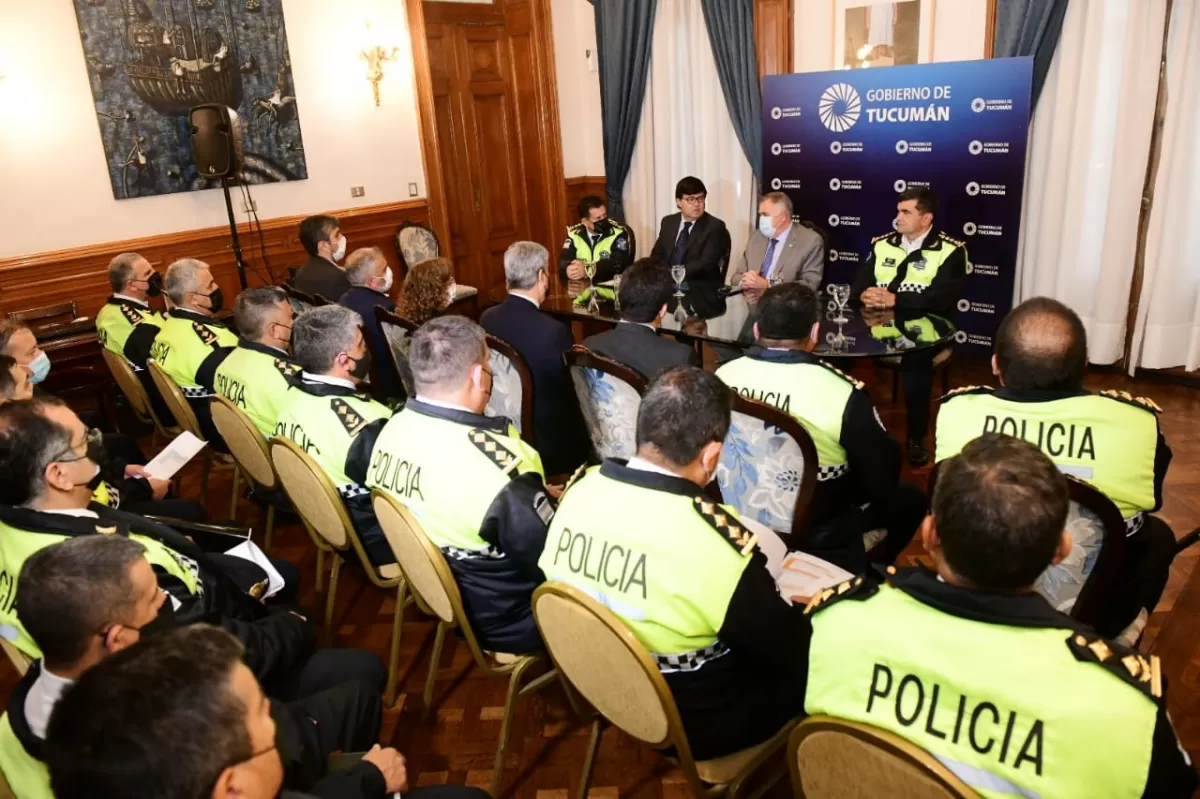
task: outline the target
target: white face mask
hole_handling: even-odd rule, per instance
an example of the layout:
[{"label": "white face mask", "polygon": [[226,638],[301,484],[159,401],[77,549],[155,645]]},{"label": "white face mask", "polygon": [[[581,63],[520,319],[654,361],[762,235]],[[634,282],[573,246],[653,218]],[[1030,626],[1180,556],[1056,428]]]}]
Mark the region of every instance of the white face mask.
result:
[{"label": "white face mask", "polygon": [[452,282],[448,288],[447,301],[447,306],[452,305],[456,298],[456,283]]},{"label": "white face mask", "polygon": [[393,271],[389,265],[386,269],[384,276],[384,284],[377,290],[385,294],[390,291],[393,285]]},{"label": "white face mask", "polygon": [[339,262],[345,257],[347,246],[347,241],[344,235],[339,236],[339,241],[337,249],[332,254],[332,261]]},{"label": "white face mask", "polygon": [[760,213],[758,220],[758,231],[768,238],[774,237],[775,233],[775,228],[769,216]]}]

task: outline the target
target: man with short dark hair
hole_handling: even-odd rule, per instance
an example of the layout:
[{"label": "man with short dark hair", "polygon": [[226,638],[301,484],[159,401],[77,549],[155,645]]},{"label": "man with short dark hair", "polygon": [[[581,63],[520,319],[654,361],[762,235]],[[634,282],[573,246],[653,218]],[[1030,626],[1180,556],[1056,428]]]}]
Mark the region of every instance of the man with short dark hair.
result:
[{"label": "man with short dark hair", "polygon": [[1165,587],[1176,541],[1168,525],[1152,513],[1162,507],[1163,484],[1172,456],[1158,421],[1159,407],[1151,400],[1118,391],[1089,392],[1083,385],[1087,364],[1087,339],[1083,322],[1070,308],[1055,300],[1038,296],[1021,303],[1004,318],[997,334],[992,365],[1002,387],[975,386],[952,391],[941,403],[936,426],[936,459],[941,462],[959,452],[966,442],[983,433],[998,432],[1021,437],[1042,449],[1061,470],[1088,482],[1112,500],[1127,523],[1121,587],[1109,599],[1099,630],[1115,636],[1139,616],[1153,611]]},{"label": "man with short dark hair", "polygon": [[370,371],[370,354],[366,346],[359,315],[339,304],[308,309],[296,317],[292,330],[292,343],[296,361],[303,370],[278,418],[275,434],[293,441],[313,457],[333,482],[371,561],[378,565],[395,564],[395,557],[373,512],[366,478],[372,449],[378,435],[392,411],[359,388]]},{"label": "man with short dark hair", "polygon": [[670,337],[660,335],[661,320],[665,316],[674,288],[667,266],[650,258],[639,260],[623,273],[618,293],[620,321],[615,328],[591,336],[584,340],[584,346],[593,351],[630,366],[648,379],[652,379],[662,371],[673,366],[686,365],[701,366],[699,355],[693,348]]},{"label": "man with short dark hair", "polygon": [[367,485],[395,496],[419,518],[427,535],[445,554],[460,589],[467,615],[484,649],[519,655],[542,648],[530,605],[533,590],[544,580],[537,564],[552,513],[540,455],[521,438],[507,418],[483,416],[492,388],[492,374],[484,330],[462,316],[443,316],[428,321],[413,334],[409,357],[417,394],[386,424],[375,443]]},{"label": "man with short dark hair", "polygon": [[163,278],[146,259],[136,253],[122,253],[113,258],[108,268],[108,279],[113,292],[96,316],[97,333],[102,346],[123,358],[131,365],[154,405],[155,412],[162,419],[171,420],[171,415],[145,367],[153,340],[168,317],[150,306],[148,299],[161,296],[163,292]]},{"label": "man with short dark hair", "polygon": [[808,605],[814,631],[808,661],[806,711],[868,724],[901,737],[928,752],[972,788],[984,795],[1189,797],[1197,785],[1196,774],[1170,726],[1158,660],[1106,639],[1052,607],[1031,588],[1035,578],[1070,549],[1069,534],[1064,531],[1069,503],[1065,478],[1037,448],[1018,439],[987,433],[941,464],[931,512],[920,531],[935,568],[891,569],[886,586],[859,579],[822,593]]},{"label": "man with short dark hair", "polygon": [[[871,252],[859,269],[851,289],[851,298],[866,308],[923,314],[932,313],[951,319],[962,293],[964,280],[971,270],[964,242],[953,239],[934,226],[938,196],[928,187],[914,187],[901,192],[898,198],[894,232],[873,238]],[[929,426],[935,349],[928,349],[902,356],[901,376],[905,394],[908,462],[917,468],[929,462],[925,440]]]},{"label": "man with short dark hair", "polygon": [[700,281],[719,286],[723,283],[730,255],[731,241],[725,222],[705,212],[707,189],[700,179],[690,176],[680,180],[676,186],[675,199],[679,212],[664,217],[651,256],[670,266],[683,264],[686,268],[685,281]]},{"label": "man with short dark hair", "polygon": [[[637,415],[637,455],[626,463],[611,458],[566,488],[538,564],[548,580],[566,582],[588,593],[618,615],[651,653],[674,696],[693,757],[715,759],[763,742],[803,711],[805,664],[810,630],[801,608],[782,599],[755,538],[732,508],[715,503],[704,494],[715,473],[730,422],[732,396],[718,379],[694,367],[675,367],[658,376],[644,395]],[[580,553],[592,552],[590,567]]]},{"label": "man with short dark hair", "polygon": [[605,201],[597,195],[588,195],[580,199],[577,208],[581,222],[568,228],[558,259],[559,272],[562,277],[571,280],[581,280],[586,277],[585,264],[594,261],[597,265],[592,281],[601,282],[611,280],[616,274],[620,274],[632,261],[634,254],[629,230],[608,216]]},{"label": "man with short dark hair", "polygon": [[340,222],[336,217],[325,215],[314,215],[304,219],[299,225],[299,239],[306,252],[310,255],[310,260],[300,267],[292,281],[293,288],[311,295],[318,295],[334,302],[352,286],[344,271],[338,264],[346,255],[346,237],[341,233]]},{"label": "man with short dark hair", "polygon": [[352,287],[340,296],[338,303],[358,313],[362,319],[364,328],[369,334],[372,351],[380,356],[384,363],[377,363],[376,376],[380,380],[383,396],[390,399],[404,397],[404,388],[385,357],[390,347],[388,340],[375,314],[375,307],[381,307],[390,312],[396,311],[396,304],[389,295],[393,287],[394,278],[393,271],[381,249],[377,247],[368,247],[355,250],[347,258],[345,271]]},{"label": "man with short dark hair", "polygon": [[197,374],[197,380],[209,394],[224,396],[246,414],[265,438],[273,437],[281,410],[290,399],[288,392],[292,383],[299,378],[301,370],[289,354],[293,316],[292,308],[285,293],[279,287],[260,287],[242,291],[235,304],[234,319],[239,333],[238,346],[221,348],[215,355],[206,359]]},{"label": "man with short dark hair", "polygon": [[811,527],[804,548],[857,574],[866,568],[863,534],[880,528],[888,531],[883,546],[883,562],[892,563],[908,545],[923,517],[927,499],[918,489],[900,481],[900,446],[885,429],[863,383],[813,356],[822,305],[812,288],[799,282],[776,285],[763,292],[754,329],[756,344],[741,357],[722,365],[715,374],[738,394],[773,405],[796,418],[813,439],[819,462],[817,483],[811,514]]},{"label": "man with short dark hair", "polygon": [[825,246],[821,235],[811,228],[793,222],[793,204],[791,198],[783,192],[770,192],[762,197],[759,203],[758,227],[751,234],[742,257],[730,270],[727,283],[747,291],[747,299],[755,299],[771,285],[783,282],[800,281],[816,291],[821,285],[825,264]]}]

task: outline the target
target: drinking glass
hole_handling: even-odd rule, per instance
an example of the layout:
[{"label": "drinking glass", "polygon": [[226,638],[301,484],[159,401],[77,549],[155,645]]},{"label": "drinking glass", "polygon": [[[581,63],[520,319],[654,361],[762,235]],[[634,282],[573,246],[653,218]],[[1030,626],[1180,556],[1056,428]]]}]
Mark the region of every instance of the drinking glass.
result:
[{"label": "drinking glass", "polygon": [[850,296],[850,286],[847,284],[830,284],[827,289],[828,293],[833,300],[837,307],[838,314],[832,321],[839,323],[844,323],[848,321],[845,315],[845,308]]},{"label": "drinking glass", "polygon": [[681,287],[686,274],[686,267],[681,264],[671,266],[671,276],[676,284],[676,290],[674,296],[678,298],[684,297],[685,295]]},{"label": "drinking glass", "polygon": [[594,261],[589,261],[585,263],[585,274],[589,282],[589,287],[593,286],[593,280],[596,273],[597,272],[598,262]]}]

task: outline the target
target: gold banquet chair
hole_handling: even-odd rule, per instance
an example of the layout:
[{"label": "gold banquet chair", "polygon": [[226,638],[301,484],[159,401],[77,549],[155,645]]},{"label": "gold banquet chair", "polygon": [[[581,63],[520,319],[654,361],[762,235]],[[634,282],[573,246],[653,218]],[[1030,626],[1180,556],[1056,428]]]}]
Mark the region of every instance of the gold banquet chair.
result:
[{"label": "gold banquet chair", "polygon": [[978,795],[932,755],[895,734],[869,725],[816,714],[807,718],[796,727],[788,743],[788,761],[794,795],[803,799],[872,799],[881,795],[898,799],[980,799]]},{"label": "gold banquet chair", "polygon": [[[215,426],[231,452],[233,457],[251,488],[257,487],[265,492],[275,491],[279,486],[279,479],[271,460],[266,439],[250,418],[225,396],[213,396],[210,400],[211,413]],[[275,522],[275,506],[265,497],[265,532],[263,542],[263,550],[269,549]]]},{"label": "gold banquet chair", "polygon": [[4,639],[0,639],[0,648],[21,677],[24,676],[35,660],[19,649],[9,641]]},{"label": "gold banquet chair", "polygon": [[352,549],[356,554],[370,582],[380,588],[397,592],[393,624],[385,701],[390,707],[395,699],[398,655],[404,609],[415,600],[407,592],[406,578],[397,563],[377,566],[370,561],[340,496],[327,474],[300,446],[285,438],[274,437],[270,445],[271,460],[286,492],[318,549],[318,576],[323,568],[323,552],[330,552],[333,560],[326,603],[325,624],[327,635],[333,636],[333,615],[343,553]]},{"label": "gold banquet chair", "polygon": [[156,413],[151,400],[133,368],[124,358],[106,348],[101,348],[102,355],[119,388],[126,397],[137,418],[144,423],[152,423],[154,429],[152,445],[156,447],[160,437],[168,442],[182,431],[177,426],[166,424]]},{"label": "gold banquet chair", "polygon": [[537,654],[523,655],[484,652],[465,614],[460,591],[442,552],[433,544],[412,514],[392,495],[374,488],[372,492],[374,510],[388,540],[414,592],[439,621],[423,696],[422,721],[426,718],[430,709],[434,684],[446,633],[456,628],[460,630],[479,669],[488,677],[508,676],[509,682],[489,792],[498,797],[504,766],[504,761],[515,703],[518,698],[541,688],[553,681],[558,674],[552,669],[521,686],[527,674],[544,665],[544,659]]},{"label": "gold banquet chair", "polygon": [[[736,796],[753,774],[782,749],[795,722],[788,723],[767,742],[716,759],[701,761],[693,759],[675,701],[665,680],[645,647],[616,615],[579,590],[562,582],[546,582],[533,593],[533,612],[552,661],[568,683],[607,720],[631,736],[657,749],[674,749],[673,760],[680,766],[694,797]],[[580,785],[579,799],[586,797],[592,768],[600,743],[601,719],[595,719]],[[780,768],[758,790],[764,793],[784,775]]]},{"label": "gold banquet chair", "polygon": [[[171,411],[179,427],[191,433],[201,440],[205,440],[196,417],[182,390],[154,359],[149,359],[146,364],[154,383],[167,406]],[[229,518],[235,519],[239,489],[239,472],[236,461],[231,455],[215,451],[210,445],[203,449],[204,463],[200,495],[202,505],[207,501],[207,490],[210,472],[216,469],[229,469],[232,473],[232,484],[231,501]]]}]

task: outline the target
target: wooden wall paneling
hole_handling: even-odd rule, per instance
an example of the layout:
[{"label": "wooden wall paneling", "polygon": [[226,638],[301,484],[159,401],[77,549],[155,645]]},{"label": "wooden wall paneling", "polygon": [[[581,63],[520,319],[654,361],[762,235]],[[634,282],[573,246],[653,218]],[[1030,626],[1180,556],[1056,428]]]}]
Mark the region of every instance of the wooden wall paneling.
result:
[{"label": "wooden wall paneling", "polygon": [[987,5],[986,14],[987,18],[985,31],[984,58],[994,58],[995,32],[997,9],[997,0],[988,0]]},{"label": "wooden wall paneling", "polygon": [[604,176],[581,176],[565,178],[565,213],[564,220],[567,225],[573,225],[579,222],[579,216],[577,212],[577,204],[584,196],[593,195],[605,198],[606,181]]},{"label": "wooden wall paneling", "polygon": [[755,37],[759,76],[760,80],[764,75],[785,74],[793,72],[793,8],[794,0],[754,0]]},{"label": "wooden wall paneling", "polygon": [[441,256],[454,258],[456,254],[452,242],[446,196],[444,191],[442,163],[438,155],[439,149],[437,139],[439,130],[437,125],[431,71],[431,62],[422,0],[405,0],[413,58],[413,71],[418,109],[417,122],[422,151],[430,225],[438,236]]},{"label": "wooden wall paneling", "polygon": [[[241,289],[237,276],[228,226],[223,226],[93,245],[75,249],[0,259],[0,312],[4,313],[69,300],[75,301],[80,315],[94,316],[111,292],[107,279],[108,262],[117,253],[131,251],[142,254],[161,271],[178,258],[193,257],[209,264],[230,305]],[[400,257],[395,247],[395,233],[405,220],[429,224],[430,214],[425,200],[421,199],[330,212],[339,218],[350,251],[365,246],[379,246],[397,269]],[[299,242],[297,229],[303,215],[263,220],[263,240],[276,284],[287,279],[287,268],[301,265],[309,258]],[[257,230],[245,223],[239,226],[249,286],[267,284],[267,272],[261,255]],[[397,275],[395,294],[403,275]]]}]

